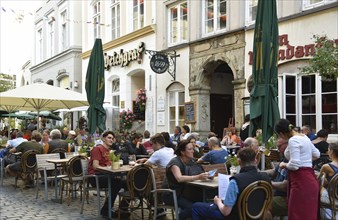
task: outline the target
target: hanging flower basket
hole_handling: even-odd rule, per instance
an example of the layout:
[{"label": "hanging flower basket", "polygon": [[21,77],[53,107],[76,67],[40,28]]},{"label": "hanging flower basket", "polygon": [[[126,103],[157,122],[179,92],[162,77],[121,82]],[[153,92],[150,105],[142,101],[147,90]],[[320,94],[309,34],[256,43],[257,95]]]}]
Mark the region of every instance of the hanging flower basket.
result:
[{"label": "hanging flower basket", "polygon": [[138,105],[141,112],[144,112],[145,110],[147,97],[146,96],[146,90],[144,89],[140,89],[137,91],[136,104]]},{"label": "hanging flower basket", "polygon": [[121,112],[120,113],[120,129],[121,131],[126,130],[130,130],[132,128],[132,124],[135,118],[135,114],[130,110],[129,109],[127,110],[128,111],[124,110]]}]

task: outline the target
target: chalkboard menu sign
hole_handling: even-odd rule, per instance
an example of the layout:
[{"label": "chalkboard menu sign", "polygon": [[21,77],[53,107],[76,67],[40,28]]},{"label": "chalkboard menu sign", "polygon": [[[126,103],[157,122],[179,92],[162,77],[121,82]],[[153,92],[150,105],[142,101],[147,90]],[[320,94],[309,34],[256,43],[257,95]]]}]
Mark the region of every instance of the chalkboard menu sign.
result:
[{"label": "chalkboard menu sign", "polygon": [[188,102],[186,103],[185,104],[185,122],[188,123],[195,123],[195,106],[194,102]]},{"label": "chalkboard menu sign", "polygon": [[138,104],[136,104],[136,101],[133,101],[133,112],[135,115],[135,120],[145,120],[145,111],[142,112],[140,109]]}]

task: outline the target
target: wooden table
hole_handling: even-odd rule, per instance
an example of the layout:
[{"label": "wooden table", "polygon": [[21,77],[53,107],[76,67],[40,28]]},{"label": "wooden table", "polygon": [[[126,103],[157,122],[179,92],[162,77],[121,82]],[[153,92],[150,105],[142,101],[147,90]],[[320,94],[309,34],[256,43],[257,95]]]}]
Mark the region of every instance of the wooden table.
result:
[{"label": "wooden table", "polygon": [[[52,201],[56,202],[61,203],[61,199],[58,199],[57,190],[57,175],[58,167],[65,165],[70,159],[70,156],[69,158],[61,159],[52,159],[46,160],[46,162],[51,163],[53,163],[55,167],[55,174],[54,185],[55,195],[55,199],[52,199]],[[59,165],[61,166],[58,166]]]},{"label": "wooden table", "polygon": [[203,197],[203,202],[207,202],[206,193],[206,191],[211,190],[218,190],[218,177],[215,177],[211,180],[206,180],[204,181],[200,180],[196,180],[191,182],[187,182],[188,185],[191,185],[202,189]]},{"label": "wooden table", "polygon": [[111,199],[112,195],[111,188],[111,179],[115,176],[122,176],[127,174],[133,167],[133,166],[128,165],[124,165],[117,169],[111,169],[111,166],[103,167],[98,167],[95,169],[101,173],[108,175],[108,207],[109,219],[112,219],[112,215],[111,217],[112,212],[112,208]]}]

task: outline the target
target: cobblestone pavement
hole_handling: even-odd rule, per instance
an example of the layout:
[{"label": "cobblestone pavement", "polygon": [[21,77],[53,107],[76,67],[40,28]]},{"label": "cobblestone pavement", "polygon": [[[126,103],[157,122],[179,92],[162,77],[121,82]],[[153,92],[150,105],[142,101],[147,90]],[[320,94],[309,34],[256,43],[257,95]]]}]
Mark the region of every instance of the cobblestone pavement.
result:
[{"label": "cobblestone pavement", "polygon": [[[96,197],[91,193],[89,197],[89,205],[85,202],[83,214],[80,214],[81,202],[79,195],[73,199],[68,207],[66,200],[61,204],[51,201],[51,198],[54,198],[54,188],[50,187],[48,189],[48,201],[44,201],[44,190],[42,184],[39,192],[39,196],[36,200],[36,188],[22,188],[22,181],[18,180],[18,188],[14,188],[15,179],[12,177],[5,177],[3,186],[0,186],[0,220],[29,219],[34,219],[54,220],[58,219],[62,220],[71,219],[105,219],[97,215],[96,202]],[[133,217],[133,219],[141,219],[141,212],[136,212]],[[101,196],[101,205],[105,199]],[[145,211],[146,215],[146,219],[148,219],[147,211]],[[113,206],[117,208],[117,205]],[[168,217],[163,219],[169,219]]]}]

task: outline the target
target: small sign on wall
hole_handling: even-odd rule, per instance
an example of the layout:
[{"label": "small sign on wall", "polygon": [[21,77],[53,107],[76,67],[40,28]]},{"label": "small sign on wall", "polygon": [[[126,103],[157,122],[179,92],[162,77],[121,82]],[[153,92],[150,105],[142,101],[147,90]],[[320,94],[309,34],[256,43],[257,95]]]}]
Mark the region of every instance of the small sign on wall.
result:
[{"label": "small sign on wall", "polygon": [[120,104],[120,108],[123,109],[125,108],[125,101],[122,101],[121,99]]},{"label": "small sign on wall", "polygon": [[157,112],[157,125],[164,126],[165,124],[165,116],[164,112]]},{"label": "small sign on wall", "polygon": [[157,111],[165,111],[165,101],[163,97],[161,96],[159,96],[157,103]]},{"label": "small sign on wall", "polygon": [[186,102],[184,107],[185,111],[185,123],[193,123],[197,122],[195,120],[195,103],[193,102]]}]

